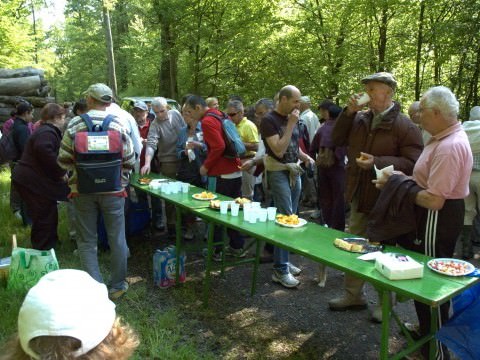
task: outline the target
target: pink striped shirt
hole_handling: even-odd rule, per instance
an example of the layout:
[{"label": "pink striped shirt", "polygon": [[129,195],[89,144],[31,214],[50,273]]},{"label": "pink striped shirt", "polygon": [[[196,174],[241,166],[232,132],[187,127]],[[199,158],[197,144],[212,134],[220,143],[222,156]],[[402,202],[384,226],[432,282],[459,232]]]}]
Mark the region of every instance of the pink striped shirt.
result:
[{"label": "pink striped shirt", "polygon": [[413,178],[419,186],[425,189],[431,194],[443,197],[445,199],[461,199],[466,197],[469,193],[469,180],[473,164],[473,160],[471,151],[467,136],[459,122],[436,135],[431,137],[416,163],[413,172]]}]

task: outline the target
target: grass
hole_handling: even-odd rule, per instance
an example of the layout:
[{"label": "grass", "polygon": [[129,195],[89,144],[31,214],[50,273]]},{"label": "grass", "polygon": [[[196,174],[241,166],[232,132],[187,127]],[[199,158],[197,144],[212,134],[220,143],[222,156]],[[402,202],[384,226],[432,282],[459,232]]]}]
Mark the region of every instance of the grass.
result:
[{"label": "grass", "polygon": [[[178,299],[189,300],[195,304],[196,294],[195,286],[189,289],[183,287],[178,289],[163,290],[153,287],[151,279],[151,262],[154,247],[159,244],[142,242],[130,245],[132,256],[129,260],[129,275],[141,276],[145,280],[131,286],[127,294],[117,302],[117,313],[129,323],[136,331],[141,339],[141,343],[133,358],[140,359],[213,359],[218,358],[218,345],[202,336],[200,331],[201,325],[198,320],[185,316],[176,304]],[[9,207],[10,172],[8,168],[0,168],[0,222],[1,226],[0,239],[0,257],[10,256],[12,234],[17,234],[18,246],[30,247],[29,229],[22,226],[20,222],[12,214]],[[2,309],[0,319],[0,346],[16,332],[17,314],[26,293],[7,291],[4,283],[0,288],[0,308]],[[61,205],[58,231],[60,240],[56,250],[58,260],[61,268],[80,268],[79,259],[73,254],[74,246],[68,237],[68,228],[65,207]],[[108,253],[101,253],[99,258],[103,274],[108,274]]]}]

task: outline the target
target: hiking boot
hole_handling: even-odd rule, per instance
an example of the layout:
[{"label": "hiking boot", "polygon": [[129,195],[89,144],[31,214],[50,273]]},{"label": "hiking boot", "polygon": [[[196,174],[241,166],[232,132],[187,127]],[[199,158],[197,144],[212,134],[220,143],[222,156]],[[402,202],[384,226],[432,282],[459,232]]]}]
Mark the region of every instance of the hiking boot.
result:
[{"label": "hiking boot", "polygon": [[382,323],[383,314],[382,313],[382,306],[380,305],[375,305],[371,313],[371,321],[375,323]]},{"label": "hiking boot", "polygon": [[126,283],[124,288],[120,289],[117,289],[113,288],[109,289],[108,295],[110,300],[115,301],[113,300],[117,300],[120,298],[127,292],[128,288],[128,283]]},{"label": "hiking boot", "polygon": [[328,303],[330,310],[335,311],[356,310],[360,310],[367,309],[367,302],[363,296],[358,298],[350,296],[347,292],[345,295],[331,300]]},{"label": "hiking boot", "polygon": [[288,267],[290,274],[292,274],[294,276],[298,276],[302,271],[303,270],[299,268],[290,263],[288,263]]},{"label": "hiking boot", "polygon": [[222,251],[218,251],[218,252],[215,251],[212,256],[212,260],[216,262],[222,262]]},{"label": "hiking boot", "polygon": [[[218,251],[214,250],[214,252],[212,256],[212,260],[216,262],[222,262],[222,251]],[[208,250],[207,248],[203,248],[202,250],[202,254],[206,259],[208,255]]]},{"label": "hiking boot", "polygon": [[187,241],[189,241],[193,240],[195,235],[193,230],[191,228],[187,228],[184,235],[184,239]]},{"label": "hiking boot", "polygon": [[232,248],[229,246],[225,249],[227,257],[228,256],[230,256],[238,258],[243,258],[246,256],[247,252],[246,250],[242,248],[236,249]]},{"label": "hiking boot", "polygon": [[165,228],[164,222],[162,218],[157,218],[154,223],[154,227],[157,231],[162,232],[166,229]]},{"label": "hiking boot", "polygon": [[291,273],[282,274],[274,270],[272,276],[272,281],[276,283],[278,283],[287,288],[292,288],[297,287],[300,283],[299,279],[298,281]]}]

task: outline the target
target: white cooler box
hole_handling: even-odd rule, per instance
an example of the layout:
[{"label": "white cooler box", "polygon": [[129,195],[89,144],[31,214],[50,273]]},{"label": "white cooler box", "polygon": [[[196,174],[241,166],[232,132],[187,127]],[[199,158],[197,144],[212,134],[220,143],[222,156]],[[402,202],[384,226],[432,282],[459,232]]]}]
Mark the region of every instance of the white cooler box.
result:
[{"label": "white cooler box", "polygon": [[386,277],[391,280],[414,279],[423,277],[423,270],[424,266],[406,255],[397,253],[383,253],[376,258],[375,267],[380,273]]}]

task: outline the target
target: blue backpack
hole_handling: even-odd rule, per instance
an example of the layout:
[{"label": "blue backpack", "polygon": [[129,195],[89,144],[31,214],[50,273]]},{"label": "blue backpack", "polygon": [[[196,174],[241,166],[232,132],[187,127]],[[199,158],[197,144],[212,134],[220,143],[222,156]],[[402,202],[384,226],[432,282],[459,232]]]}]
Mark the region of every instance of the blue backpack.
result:
[{"label": "blue backpack", "polygon": [[215,118],[221,122],[222,126],[223,133],[223,137],[225,142],[225,150],[223,156],[227,158],[238,158],[242,156],[246,153],[246,149],[243,141],[242,141],[234,123],[230,120],[226,114],[222,112],[222,117],[216,114],[208,111],[206,115],[211,116]]}]

